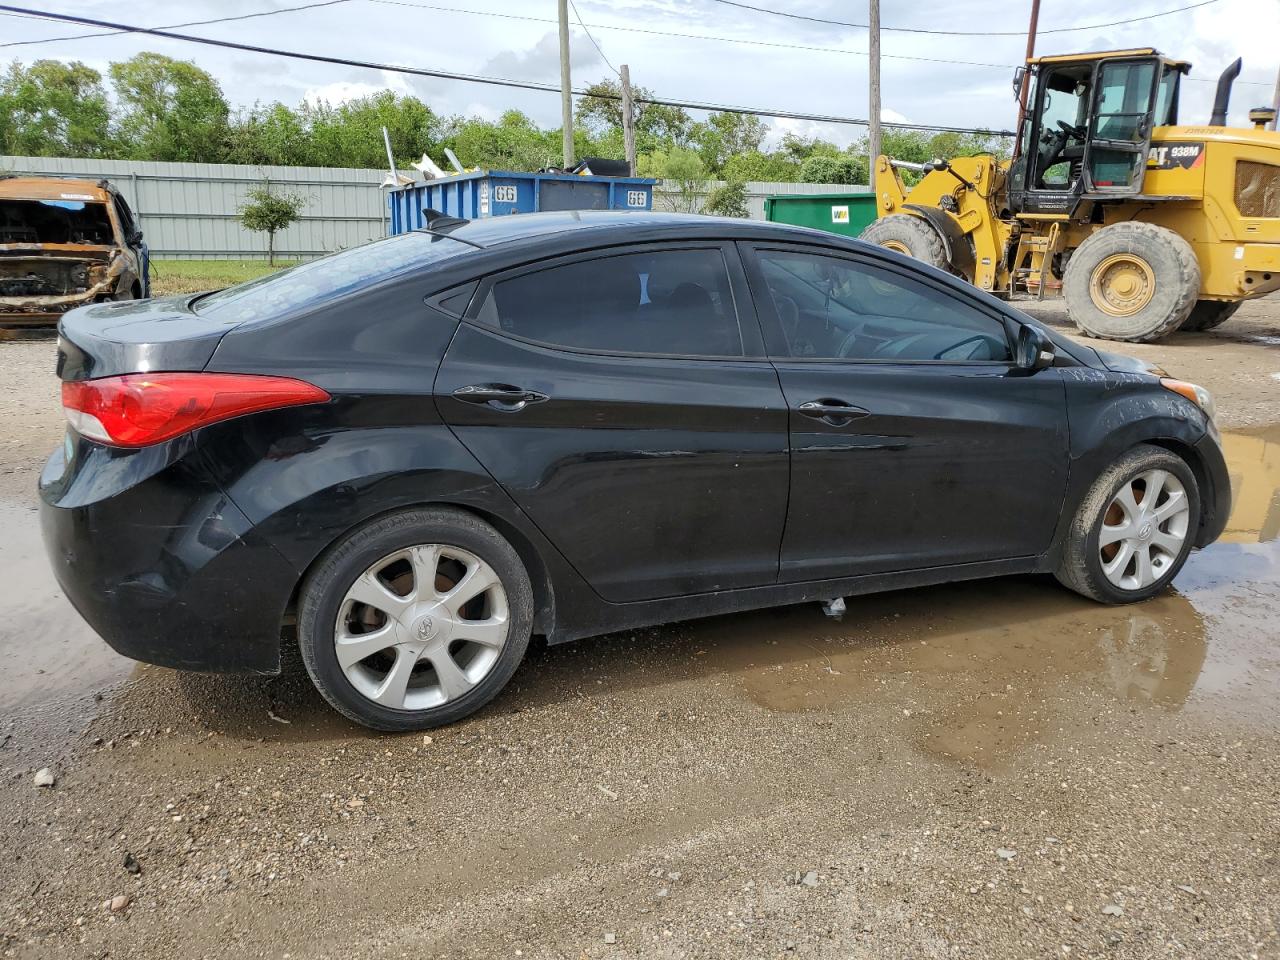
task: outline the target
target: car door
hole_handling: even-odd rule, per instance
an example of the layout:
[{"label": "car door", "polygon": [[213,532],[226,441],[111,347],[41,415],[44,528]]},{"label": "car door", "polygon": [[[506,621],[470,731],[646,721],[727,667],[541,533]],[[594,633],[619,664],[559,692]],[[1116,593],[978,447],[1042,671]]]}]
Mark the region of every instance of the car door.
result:
[{"label": "car door", "polygon": [[754,244],[744,251],[767,345],[788,402],[792,456],[790,501],[780,560],[780,580],[788,582],[1033,556],[1048,547],[1062,500],[1067,472],[1067,427],[1064,384],[1055,368],[1028,373],[1011,362],[1009,323],[994,308],[906,264],[874,256],[802,246]]},{"label": "car door", "polygon": [[635,245],[562,258],[499,275],[482,282],[442,362],[435,385],[437,407],[454,432],[598,593],[611,602],[635,601],[774,583],[788,495],[787,409],[775,372],[763,354],[760,329],[733,244]]}]

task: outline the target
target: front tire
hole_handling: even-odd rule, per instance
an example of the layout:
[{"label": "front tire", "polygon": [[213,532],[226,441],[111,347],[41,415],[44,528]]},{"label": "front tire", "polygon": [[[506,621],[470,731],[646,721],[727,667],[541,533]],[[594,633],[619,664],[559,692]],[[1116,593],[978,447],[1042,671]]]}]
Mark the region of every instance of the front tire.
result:
[{"label": "front tire", "polygon": [[332,547],[307,577],[300,595],[298,622],[299,644],[306,669],[318,691],[335,709],[354,721],[377,730],[398,731],[424,729],[454,722],[480,709],[504,687],[523,658],[529,642],[534,608],[531,583],[517,553],[494,528],[468,513],[448,508],[428,508],[401,512],[369,522]]},{"label": "front tire", "polygon": [[934,228],[921,218],[908,214],[892,214],[870,223],[859,236],[861,240],[908,255],[943,270],[950,270],[950,265],[942,239]]},{"label": "front tire", "polygon": [[1067,532],[1056,577],[1064,585],[1089,598],[1108,604],[1131,603],[1147,599],[1164,590],[1182,567],[1193,545],[1200,518],[1200,498],[1194,475],[1184,460],[1163,448],[1143,444],[1132,449],[1103,471],[1082,501]]},{"label": "front tire", "polygon": [[1177,330],[1188,317],[1196,303],[1201,283],[1201,272],[1192,247],[1183,237],[1164,227],[1138,222],[1123,222],[1104,227],[1085,239],[1069,258],[1064,278],[1063,292],[1071,319],[1082,332],[1092,337],[1131,342],[1154,342]]}]

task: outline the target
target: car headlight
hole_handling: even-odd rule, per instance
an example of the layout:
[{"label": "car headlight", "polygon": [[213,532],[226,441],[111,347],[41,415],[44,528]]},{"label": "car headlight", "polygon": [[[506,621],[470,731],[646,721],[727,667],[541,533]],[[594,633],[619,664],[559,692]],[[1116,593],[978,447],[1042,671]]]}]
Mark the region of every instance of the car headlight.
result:
[{"label": "car headlight", "polygon": [[1160,383],[1166,388],[1190,400],[1202,409],[1209,420],[1214,421],[1216,414],[1216,410],[1213,398],[1207,389],[1199,385],[1170,378],[1161,378]]}]

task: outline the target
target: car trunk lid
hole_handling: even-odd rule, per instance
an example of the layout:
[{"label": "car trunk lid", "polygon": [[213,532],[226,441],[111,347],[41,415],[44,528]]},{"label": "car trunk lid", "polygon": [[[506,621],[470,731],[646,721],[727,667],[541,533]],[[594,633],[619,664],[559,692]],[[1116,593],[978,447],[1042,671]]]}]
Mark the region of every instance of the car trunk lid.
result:
[{"label": "car trunk lid", "polygon": [[78,308],[66,314],[59,323],[58,375],[62,380],[75,381],[129,373],[147,373],[159,371],[198,371],[205,367],[221,339],[240,320],[224,321],[199,315],[191,308],[198,296],[184,295],[153,300],[104,303]]}]

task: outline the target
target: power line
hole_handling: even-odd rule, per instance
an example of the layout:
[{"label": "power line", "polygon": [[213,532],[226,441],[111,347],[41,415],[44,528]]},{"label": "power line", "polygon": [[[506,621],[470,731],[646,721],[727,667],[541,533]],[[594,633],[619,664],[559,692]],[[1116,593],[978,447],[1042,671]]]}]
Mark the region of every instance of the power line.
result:
[{"label": "power line", "polygon": [[[786,43],[652,29],[611,24],[583,24],[584,29],[608,30],[674,38],[701,40],[733,44],[814,52],[823,52],[864,57],[868,56],[868,52],[842,48]],[[554,19],[493,11],[483,11],[414,2],[410,0],[365,0],[376,4],[539,23],[554,24]],[[1015,65],[906,55],[882,54],[882,59],[894,59],[907,61],[1014,69]]]},{"label": "power line", "polygon": [[[607,30],[647,35],[808,52],[821,52],[849,56],[868,57],[869,52],[835,47],[788,43],[653,29],[612,24],[582,23],[583,29]],[[556,24],[555,19],[492,11],[483,11],[402,0],[365,0],[374,4],[537,23]],[[1013,70],[1020,64],[962,60],[945,58],[882,53],[880,58],[905,61]],[[1216,83],[1216,80],[1191,77],[1184,77],[1189,81],[1201,83]],[[1267,82],[1241,80],[1237,83],[1269,87]]]},{"label": "power line", "polygon": [[[0,12],[34,16],[44,19],[157,37],[161,38],[298,60],[396,73],[546,92],[560,93],[558,84],[493,77],[357,60],[348,58],[286,50],[174,32],[164,28],[152,28],[2,4]],[[734,105],[667,99],[650,96],[636,101],[690,110],[722,112],[845,125],[866,126],[866,119],[744,107]],[[888,127],[929,131],[967,133],[1007,137],[1015,136],[1012,132],[992,129],[909,123],[884,123]],[[620,100],[619,95],[574,90],[574,95]]]},{"label": "power line", "polygon": [[[251,19],[347,3],[352,0],[317,0],[319,1],[296,6],[233,16],[163,25],[160,29],[168,29],[207,25]],[[101,32],[0,43],[0,48],[4,48],[119,35],[131,32],[127,30],[111,30]],[[47,19],[46,17],[33,15],[5,14],[33,19]]]},{"label": "power line", "polygon": [[614,74],[620,76],[619,72],[608,59],[600,45],[595,39],[583,20],[574,0],[569,0],[569,4],[572,9],[579,24],[582,28],[589,40],[605,63]]},{"label": "power line", "polygon": [[[581,26],[606,63],[617,73],[590,31],[594,29],[767,48],[829,53],[848,56],[867,57],[869,52],[835,47],[758,40],[609,24],[585,24],[575,6],[574,10]],[[494,11],[484,11],[403,0],[365,0],[365,2],[382,5],[536,23],[555,24],[555,19]],[[165,25],[156,29],[166,29],[222,23],[350,2],[352,0],[326,0],[317,3],[232,17]],[[882,59],[1011,70],[1018,64],[882,53]],[[0,44],[0,48],[112,36],[126,35],[132,31],[112,30],[103,32],[18,41]],[[1236,84],[1269,87],[1270,82],[1238,80]],[[48,19],[30,14],[0,13],[0,15],[33,19]],[[1214,79],[1184,77],[1185,81],[1200,83],[1217,83]]]},{"label": "power line", "polygon": [[[1211,5],[1221,0],[1201,0],[1199,2],[1144,16],[1108,22],[1038,31],[1042,34],[1051,34],[1087,31],[1145,21]],[[710,0],[729,6],[774,16],[828,25],[867,29],[869,25],[774,10],[734,0]],[[889,32],[951,36],[1025,36],[1025,31],[960,31],[898,27],[882,27],[882,31]]]}]

